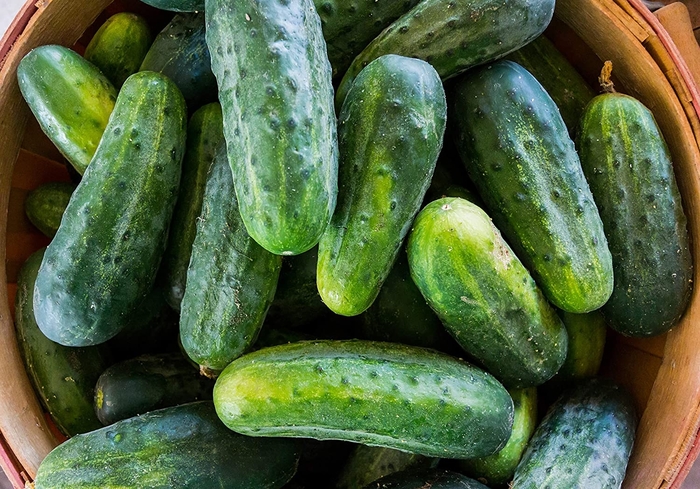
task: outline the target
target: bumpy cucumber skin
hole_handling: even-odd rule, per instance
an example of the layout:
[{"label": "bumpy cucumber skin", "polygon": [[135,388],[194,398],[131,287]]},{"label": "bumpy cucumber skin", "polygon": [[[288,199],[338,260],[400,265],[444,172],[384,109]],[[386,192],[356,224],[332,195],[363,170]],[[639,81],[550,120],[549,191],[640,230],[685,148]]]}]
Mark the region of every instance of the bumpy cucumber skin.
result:
[{"label": "bumpy cucumber skin", "polygon": [[72,194],[76,188],[76,184],[69,182],[52,182],[43,185],[35,189],[28,194],[25,203],[25,213],[32,224],[48,237],[52,238],[56,233],[60,224],[63,214]]},{"label": "bumpy cucumber skin", "polygon": [[453,108],[456,141],[468,172],[495,223],[552,304],[567,312],[584,313],[599,308],[608,300],[613,288],[612,260],[599,214],[584,175],[576,150],[555,104],[536,79],[522,67],[510,61],[500,61],[465,74],[455,85]]},{"label": "bumpy cucumber skin", "polygon": [[182,345],[190,359],[199,364],[205,373],[212,375],[221,370],[250,347],[256,340],[268,309],[273,299],[281,267],[281,257],[265,250],[250,237],[244,226],[239,212],[225,146],[220,145],[208,176],[190,262],[187,274],[187,286],[181,303],[180,334]]},{"label": "bumpy cucumber skin", "polygon": [[509,388],[519,388],[539,385],[553,376],[564,362],[567,349],[566,330],[553,309],[548,303],[525,268],[507,244],[484,211],[467,201],[459,198],[444,198],[432,202],[419,213],[408,241],[407,250],[411,276],[430,306],[436,313],[450,333],[465,350],[483,363],[489,371]]},{"label": "bumpy cucumber skin", "polygon": [[355,79],[364,67],[376,58],[389,53],[425,60],[435,67],[442,79],[448,79],[472,67],[501,57],[525,45],[541,34],[551,21],[555,4],[553,0],[516,0],[505,3],[499,0],[424,0],[385,29],[355,58],[342,80],[336,94],[336,107],[341,106]]},{"label": "bumpy cucumber skin", "polygon": [[263,349],[239,358],[228,366],[219,377],[214,388],[214,400],[218,415],[229,428],[246,435],[259,436],[307,437],[319,439],[336,439],[396,449],[429,456],[463,458],[492,454],[504,445],[512,429],[513,405],[507,392],[493,376],[453,357],[431,350],[396,344],[352,340],[326,341],[302,342]]},{"label": "bumpy cucumber skin", "polygon": [[601,310],[612,329],[629,336],[654,336],[669,330],[684,314],[692,289],[693,264],[689,246],[687,224],[668,149],[651,112],[634,98],[617,93],[599,95],[588,106],[582,118],[577,140],[583,168],[600,211],[613,259],[615,285],[611,298]]},{"label": "bumpy cucumber skin", "polygon": [[158,409],[201,400],[210,400],[212,396],[213,381],[200,375],[196,368],[179,353],[168,353],[157,355],[144,355],[112,365],[101,374],[95,386],[94,404],[96,413],[101,423],[106,426],[118,421]]},{"label": "bumpy cucumber skin", "polygon": [[40,465],[35,482],[36,489],[92,488],[121,489],[126,487],[155,488],[194,488],[271,489],[281,488],[294,474],[299,459],[298,446],[289,440],[273,439],[259,439],[241,436],[230,431],[218,420],[211,401],[202,401],[174,407],[167,408],[124,420],[84,435],[76,436],[54,449]]},{"label": "bumpy cucumber skin", "polygon": [[584,315],[561,312],[560,316],[567,330],[569,340],[566,360],[552,381],[558,384],[567,384],[572,381],[596,376],[599,370],[603,356],[607,331],[607,327],[602,314],[599,310]]},{"label": "bumpy cucumber skin", "polygon": [[511,480],[518,464],[537,426],[537,389],[533,388],[509,390],[513,400],[515,409],[513,431],[505,447],[495,454],[484,458],[459,461],[457,466],[460,472],[494,487],[505,485]]},{"label": "bumpy cucumber skin", "polygon": [[100,142],[115,104],[118,92],[111,83],[97,68],[75,52],[65,47],[54,45],[46,45],[34,49],[23,58],[18,67],[17,72],[19,86],[23,96],[44,132],[81,176],[90,162]]},{"label": "bumpy cucumber skin", "polygon": [[205,0],[140,0],[144,3],[162,10],[178,12],[197,12],[204,11],[205,5]]},{"label": "bumpy cucumber skin", "polygon": [[39,329],[34,318],[33,305],[33,293],[36,276],[44,254],[44,248],[31,255],[20,270],[17,281],[17,293],[15,303],[15,323],[20,351],[28,373],[42,403],[53,419],[60,431],[69,436],[94,430],[100,427],[99,421],[95,415],[92,404],[95,383],[99,375],[109,364],[109,359],[104,350],[98,347],[70,348],[59,345],[47,339]]},{"label": "bumpy cucumber skin", "polygon": [[177,202],[171,222],[167,248],[163,258],[162,272],[164,276],[166,291],[166,300],[171,307],[178,311],[184,294],[193,241],[195,240],[197,219],[200,215],[207,176],[219,146],[224,144],[222,113],[218,102],[203,107],[194,113],[188,124],[187,147],[183,162],[182,179]]},{"label": "bumpy cucumber skin", "polygon": [[84,54],[85,59],[92,63],[119,89],[127,78],[138,71],[145,56],[151,46],[152,36],[150,29],[145,19],[133,13],[121,12],[110,17],[98,30],[89,43]]},{"label": "bumpy cucumber skin", "polygon": [[194,111],[204,104],[216,102],[217,93],[216,79],[211,69],[211,59],[205,36],[205,16],[203,11],[199,13],[188,13],[175,15],[171,22],[158,34],[140,66],[140,71],[154,71],[165,75],[175,82],[185,98],[190,112]]},{"label": "bumpy cucumber skin", "polygon": [[206,0],[207,40],[212,56],[212,68],[217,78],[224,119],[224,128],[240,211],[249,234],[264,248],[275,254],[294,255],[309,250],[318,242],[332,215],[336,204],[338,175],[337,124],[334,109],[330,67],[322,34],[320,20],[311,0],[293,0],[282,2]]},{"label": "bumpy cucumber skin", "polygon": [[511,489],[539,489],[546,487],[553,489],[587,488],[618,489],[622,484],[634,440],[637,422],[632,399],[622,388],[605,379],[592,379],[578,385],[568,391],[553,405],[537,429],[516,471]]},{"label": "bumpy cucumber skin", "polygon": [[338,131],[340,163],[338,203],[334,214],[319,243],[317,279],[319,292],[325,304],[337,315],[354,316],[364,312],[374,301],[394,262],[405,237],[428,189],[442,145],[446,122],[446,100],[441,80],[433,68],[424,61],[386,54],[370,63],[357,78],[346,99],[339,117]]},{"label": "bumpy cucumber skin", "polygon": [[440,459],[429,458],[419,455],[382,447],[375,447],[364,445],[357,445],[351,454],[339,477],[338,481],[335,485],[336,489],[354,489],[363,487],[372,482],[390,474],[404,470],[420,468],[434,468]]},{"label": "bumpy cucumber skin", "polygon": [[481,483],[458,473],[442,469],[430,469],[432,470],[406,471],[389,475],[364,487],[364,489],[475,489],[489,489]]},{"label": "bumpy cucumber skin", "polygon": [[34,297],[36,320],[42,331],[50,339],[66,346],[87,346],[105,342],[117,334],[125,325],[124,321],[151,289],[165,247],[169,223],[177,196],[186,136],[186,110],[184,100],[175,85],[162,75],[150,72],[133,74],[123,86],[108,127],[92,162],[74,193],[66,210],[60,227],[45,254],[36,282]]},{"label": "bumpy cucumber skin", "polygon": [[587,104],[592,100],[595,94],[591,88],[553,43],[544,36],[540,36],[535,40],[507,56],[506,58],[521,65],[537,79],[556,104],[570,134],[574,134],[578,126],[579,121]]}]

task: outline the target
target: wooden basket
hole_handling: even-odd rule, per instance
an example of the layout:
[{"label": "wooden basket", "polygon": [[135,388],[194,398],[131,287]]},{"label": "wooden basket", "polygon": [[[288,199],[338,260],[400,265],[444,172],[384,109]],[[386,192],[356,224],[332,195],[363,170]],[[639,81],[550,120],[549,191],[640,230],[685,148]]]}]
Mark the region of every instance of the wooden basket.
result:
[{"label": "wooden basket", "polygon": [[[42,459],[60,440],[42,411],[25,372],[17,349],[13,319],[16,274],[26,257],[48,242],[24,218],[23,203],[27,191],[45,182],[68,178],[62,158],[40,131],[21,96],[16,79],[16,67],[23,56],[32,48],[46,44],[74,45],[86,32],[91,33],[107,15],[123,9],[149,14],[148,8],[134,0],[113,1],[109,0],[31,0],[25,5],[0,44],[0,217],[0,242],[7,241],[0,253],[0,311],[0,464],[17,489],[33,478]],[[696,284],[700,268],[700,120],[698,109],[700,98],[685,65],[667,34],[639,0],[557,0],[555,19],[546,33],[593,86],[603,60],[613,60],[615,78],[625,92],[639,99],[653,111],[671,150],[693,242]],[[642,416],[624,488],[678,488],[700,449],[700,356],[695,352],[700,344],[700,303],[696,286],[687,312],[677,327],[662,337],[636,341],[615,335],[609,337],[603,372],[627,386],[633,393]]]}]

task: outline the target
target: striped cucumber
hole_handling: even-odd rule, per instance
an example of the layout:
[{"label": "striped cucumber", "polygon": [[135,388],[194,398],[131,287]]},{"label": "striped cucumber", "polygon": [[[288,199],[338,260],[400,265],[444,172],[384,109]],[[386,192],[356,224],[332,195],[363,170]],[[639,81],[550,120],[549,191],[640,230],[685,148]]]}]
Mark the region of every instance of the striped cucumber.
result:
[{"label": "striped cucumber", "polygon": [[35,227],[37,227],[42,233],[51,238],[55,235],[71,196],[77,185],[70,182],[50,182],[34,189],[27,196],[24,206],[27,217]]}]

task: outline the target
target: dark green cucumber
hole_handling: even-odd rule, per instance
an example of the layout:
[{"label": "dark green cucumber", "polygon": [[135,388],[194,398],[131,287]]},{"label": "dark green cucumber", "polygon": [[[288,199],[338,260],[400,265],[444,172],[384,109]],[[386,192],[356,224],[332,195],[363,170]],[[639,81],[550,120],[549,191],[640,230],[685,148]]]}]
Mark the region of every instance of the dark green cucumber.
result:
[{"label": "dark green cucumber", "polygon": [[501,451],[488,457],[459,461],[457,466],[460,472],[494,487],[507,485],[512,478],[519,462],[537,426],[537,388],[529,388],[508,391],[513,399],[515,410],[513,429],[511,436],[506,445]]},{"label": "dark green cucumber", "polygon": [[537,79],[557,105],[570,134],[574,134],[586,106],[596,94],[583,78],[556,47],[545,36],[540,36],[535,40],[507,56],[506,58],[521,65]]},{"label": "dark green cucumber", "polygon": [[269,489],[281,488],[294,475],[299,458],[298,445],[287,440],[277,439],[259,439],[237,435],[229,430],[218,420],[211,401],[201,401],[180,406],[167,408],[124,420],[84,435],[77,436],[58,446],[41,463],[35,481],[35,489],[96,488],[106,489],[141,488],[192,488]]},{"label": "dark green cucumber", "polygon": [[552,380],[555,384],[567,385],[576,380],[597,376],[602,360],[604,351],[607,329],[605,321],[600,311],[594,311],[586,314],[576,314],[561,312],[560,316],[567,330],[569,342],[566,360],[557,374]]},{"label": "dark green cucumber", "polygon": [[154,71],[165,75],[175,82],[185,98],[190,112],[194,111],[204,104],[216,102],[217,98],[217,90],[216,79],[211,69],[211,60],[205,37],[205,16],[203,10],[197,13],[176,14],[170,23],[158,34],[140,66],[140,71]]},{"label": "dark green cucumber", "polygon": [[610,299],[601,310],[612,329],[629,336],[651,336],[661,334],[675,325],[685,311],[692,289],[693,268],[686,219],[667,146],[651,112],[639,101],[623,94],[607,93],[597,97],[588,105],[582,118],[577,139],[583,167],[602,218],[613,259],[615,286]]},{"label": "dark green cucumber", "polygon": [[214,375],[252,346],[258,335],[268,309],[273,299],[281,265],[281,257],[268,252],[256,243],[247,232],[240,216],[225,145],[220,145],[208,175],[202,205],[202,211],[197,223],[196,236],[192,245],[192,253],[187,274],[187,286],[181,303],[180,332],[181,343],[189,358],[201,366],[203,375]]},{"label": "dark green cucumber", "polygon": [[178,12],[197,12],[204,11],[205,5],[205,0],[140,0],[144,3],[162,10]]},{"label": "dark green cucumber", "polygon": [[54,45],[44,45],[33,50],[23,58],[17,69],[19,86],[23,96],[44,132],[80,175],[84,173],[94,154],[105,130],[117,97],[117,91],[107,78],[97,68],[75,52],[65,47]]},{"label": "dark green cucumber", "polygon": [[509,388],[519,388],[539,385],[553,376],[564,362],[567,349],[566,331],[555,311],[548,303],[523,265],[503,239],[487,214],[474,204],[460,198],[444,198],[432,202],[421,211],[416,219],[408,241],[407,250],[411,276],[428,303],[463,349],[479,360],[489,371]]},{"label": "dark green cucumber", "polygon": [[373,60],[385,54],[395,54],[425,60],[434,66],[442,79],[448,79],[472,67],[501,57],[525,45],[541,34],[551,21],[554,10],[554,0],[512,0],[506,3],[498,0],[424,0],[380,33],[353,61],[342,80],[336,94],[336,106],[340,108],[358,73]]},{"label": "dark green cucumber", "polygon": [[144,355],[112,365],[101,374],[95,386],[94,406],[96,414],[103,425],[109,425],[121,420],[159,409],[195,401],[212,399],[213,381],[201,376],[195,367],[179,353],[167,353],[158,355]]},{"label": "dark green cucumber", "polygon": [[51,416],[59,430],[68,436],[91,431],[100,427],[92,405],[95,383],[101,372],[107,368],[109,359],[104,349],[98,347],[70,348],[59,345],[46,338],[39,329],[34,318],[33,293],[36,276],[44,254],[44,248],[31,255],[20,270],[17,280],[17,293],[15,301],[15,323],[20,352],[33,385],[43,405]]},{"label": "dark green cucumber", "polygon": [[319,240],[335,209],[338,181],[336,121],[334,109],[330,67],[322,34],[320,20],[311,0],[298,0],[263,2],[256,0],[207,0],[205,12],[207,19],[207,42],[212,55],[212,68],[217,78],[224,119],[224,126],[235,187],[242,218],[249,233],[262,247],[275,254],[294,255],[311,249]]},{"label": "dark green cucumber", "polygon": [[555,103],[533,76],[519,65],[510,61],[500,61],[465,74],[455,85],[453,108],[456,141],[468,172],[495,223],[552,304],[567,312],[584,313],[601,307],[609,298],[613,287],[612,261],[600,217],[582,170],[579,158]]},{"label": "dark green cucumber", "polygon": [[60,224],[63,215],[72,194],[76,188],[76,184],[69,182],[52,182],[40,186],[32,191],[28,194],[24,204],[26,215],[32,224],[48,237],[52,238],[56,233]]},{"label": "dark green cucumber", "polygon": [[182,179],[177,202],[171,222],[167,248],[163,258],[162,271],[165,283],[167,303],[175,309],[179,311],[186,284],[187,274],[193,242],[195,238],[197,218],[200,216],[207,175],[220,145],[224,144],[222,115],[220,104],[214,103],[205,106],[196,111],[191,118],[188,125],[187,147],[183,162]]},{"label": "dark green cucumber", "polygon": [[415,454],[382,447],[375,447],[364,445],[357,445],[348,459],[335,486],[338,489],[354,489],[364,487],[370,483],[388,475],[400,471],[419,468],[430,468],[435,467],[439,459],[430,458]]},{"label": "dark green cucumber", "polygon": [[591,379],[569,390],[553,405],[537,429],[516,471],[511,489],[558,489],[585,488],[618,489],[622,484],[634,440],[637,422],[632,399],[622,388],[605,379]]},{"label": "dark green cucumber", "polygon": [[491,454],[503,447],[511,432],[513,411],[512,401],[506,390],[491,375],[455,358],[432,350],[396,344],[362,341],[327,341],[302,342],[263,349],[244,356],[231,363],[218,378],[214,390],[214,400],[218,415],[229,428],[246,435],[259,436],[307,437],[319,439],[336,439],[396,449],[433,457],[464,458]]},{"label": "dark green cucumber", "polygon": [[138,71],[152,43],[152,35],[149,27],[145,19],[133,13],[121,12],[110,17],[98,30],[89,43],[84,54],[85,59],[92,63],[119,89],[127,78]]},{"label": "dark green cucumber", "polygon": [[36,322],[48,338],[66,346],[86,346],[105,342],[117,334],[125,325],[125,320],[151,289],[166,243],[168,227],[177,196],[186,136],[186,111],[184,101],[176,86],[164,76],[150,72],[133,74],[123,86],[109,124],[95,156],[72,197],[56,235],[46,251],[36,282],[34,297]]},{"label": "dark green cucumber", "polygon": [[390,271],[413,220],[419,209],[431,180],[442,144],[446,121],[446,102],[443,86],[435,70],[425,61],[387,54],[370,63],[357,78],[346,99],[339,117],[339,184],[338,203],[332,218],[320,240],[317,276],[318,289],[325,304],[335,313],[346,316],[359,315],[371,305]]},{"label": "dark green cucumber", "polygon": [[431,470],[409,471],[400,472],[385,477],[366,486],[364,489],[489,489],[481,483],[458,473],[442,469],[429,469]]}]

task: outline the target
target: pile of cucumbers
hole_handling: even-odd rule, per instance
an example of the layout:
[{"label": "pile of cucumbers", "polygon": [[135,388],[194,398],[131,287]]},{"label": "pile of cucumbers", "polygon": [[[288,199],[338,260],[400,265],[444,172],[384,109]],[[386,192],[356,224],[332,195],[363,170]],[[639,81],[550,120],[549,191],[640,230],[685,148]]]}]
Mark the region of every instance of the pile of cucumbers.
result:
[{"label": "pile of cucumbers", "polygon": [[621,486],[633,444],[638,414],[631,396],[620,386],[598,376],[608,326],[626,336],[647,337],[667,332],[683,315],[692,290],[692,265],[686,220],[667,147],[650,111],[634,98],[615,91],[607,62],[601,75],[604,93],[597,96],[543,34],[554,13],[554,0],[142,0],[156,8],[177,12],[155,39],[145,18],[129,13],[115,14],[100,27],[82,56],[62,46],[44,45],[30,52],[17,68],[20,90],[39,123],[69,163],[74,182],[55,182],[34,190],[26,199],[27,218],[52,241],[28,258],[18,277],[15,326],[27,370],[47,411],[67,438],[40,464],[36,489],[85,487],[368,488],[616,488]]}]

